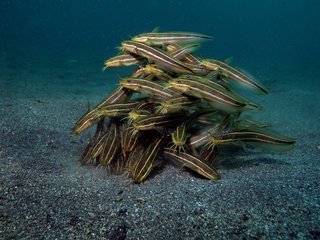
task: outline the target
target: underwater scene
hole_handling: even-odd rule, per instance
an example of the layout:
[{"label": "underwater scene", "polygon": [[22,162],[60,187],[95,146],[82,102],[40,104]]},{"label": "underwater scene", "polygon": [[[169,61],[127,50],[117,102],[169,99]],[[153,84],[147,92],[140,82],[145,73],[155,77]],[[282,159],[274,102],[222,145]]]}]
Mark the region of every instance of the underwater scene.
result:
[{"label": "underwater scene", "polygon": [[281,0],[171,1],[151,0],[147,1],[57,0],[1,0],[0,6],[0,239],[108,239],[112,240],[159,239],[320,239],[320,2],[315,0],[297,1]]}]

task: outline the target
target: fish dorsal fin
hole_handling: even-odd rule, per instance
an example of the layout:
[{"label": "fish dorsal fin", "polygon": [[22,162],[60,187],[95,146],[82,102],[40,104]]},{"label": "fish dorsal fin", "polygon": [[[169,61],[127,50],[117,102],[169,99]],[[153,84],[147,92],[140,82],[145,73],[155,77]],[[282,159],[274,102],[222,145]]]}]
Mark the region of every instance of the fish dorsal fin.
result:
[{"label": "fish dorsal fin", "polygon": [[87,100],[87,112],[91,112],[89,111],[93,110],[93,109],[92,102],[91,104],[89,100]]},{"label": "fish dorsal fin", "polygon": [[233,56],[230,56],[223,61],[223,62],[229,65],[230,65],[234,58]]},{"label": "fish dorsal fin", "polygon": [[217,79],[218,73],[215,71],[211,71],[206,77],[210,79],[215,81]]},{"label": "fish dorsal fin", "polygon": [[158,33],[160,29],[159,26],[156,26],[152,31],[152,33]]},{"label": "fish dorsal fin", "polygon": [[92,133],[89,132],[87,135],[87,139],[88,137],[89,142],[93,142],[94,138],[92,134]]}]

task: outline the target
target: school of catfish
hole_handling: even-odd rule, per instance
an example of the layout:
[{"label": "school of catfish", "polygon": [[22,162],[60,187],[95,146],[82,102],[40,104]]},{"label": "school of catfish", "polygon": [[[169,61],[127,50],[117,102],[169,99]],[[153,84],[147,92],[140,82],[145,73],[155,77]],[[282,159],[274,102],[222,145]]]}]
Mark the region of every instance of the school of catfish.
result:
[{"label": "school of catfish", "polygon": [[95,107],[84,114],[74,125],[73,132],[78,134],[96,124],[95,134],[83,152],[81,158],[81,162],[84,166],[89,164],[107,166],[116,174],[127,173],[135,183],[140,183],[147,179],[151,172],[166,161],[173,161],[208,179],[219,179],[217,156],[221,150],[228,151],[228,145],[259,147],[274,151],[284,151],[289,150],[294,146],[295,140],[272,132],[265,124],[254,121],[243,116],[244,111],[259,111],[260,106],[236,92],[237,85],[241,85],[253,92],[268,94],[267,89],[245,73],[226,62],[213,59],[203,59],[194,55],[195,50],[199,47],[202,42],[210,40],[210,36],[195,33],[181,32],[162,32],[154,31],[149,33],[143,33],[121,43],[119,54],[105,61],[104,69],[114,67],[137,66],[130,76],[120,79],[119,87],[112,92]]}]

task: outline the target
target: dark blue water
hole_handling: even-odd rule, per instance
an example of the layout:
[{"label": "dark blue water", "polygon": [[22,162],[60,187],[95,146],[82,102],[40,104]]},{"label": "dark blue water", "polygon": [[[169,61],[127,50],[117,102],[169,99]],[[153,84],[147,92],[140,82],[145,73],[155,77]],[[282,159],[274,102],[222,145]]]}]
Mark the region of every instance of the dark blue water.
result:
[{"label": "dark blue water", "polygon": [[214,36],[214,41],[204,45],[200,51],[199,55],[214,57],[222,59],[233,55],[238,64],[254,63],[259,64],[289,65],[293,67],[298,67],[297,71],[301,71],[304,66],[319,66],[320,46],[320,2],[316,0],[294,1],[287,0],[253,1],[249,0],[239,1],[234,0],[220,1],[191,0],[179,1],[162,1],[158,0],[146,1],[132,1],[118,0],[112,1],[86,0],[49,0],[43,1],[37,0],[1,0],[0,5],[0,50],[18,55],[35,53],[54,54],[62,56],[90,54],[99,59],[111,56],[117,52],[113,49],[122,41],[138,33],[150,31],[155,27],[159,26],[161,31],[187,31],[198,32]]}]

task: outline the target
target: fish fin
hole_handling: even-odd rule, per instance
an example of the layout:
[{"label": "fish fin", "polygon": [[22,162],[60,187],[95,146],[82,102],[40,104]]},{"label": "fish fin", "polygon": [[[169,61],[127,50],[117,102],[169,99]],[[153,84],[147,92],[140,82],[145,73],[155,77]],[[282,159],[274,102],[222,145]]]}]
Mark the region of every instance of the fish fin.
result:
[{"label": "fish fin", "polygon": [[158,27],[157,25],[152,31],[152,33],[158,33],[160,29],[159,25]]},{"label": "fish fin", "polygon": [[295,142],[291,142],[293,143],[280,144],[276,144],[260,143],[245,143],[245,144],[253,147],[257,147],[263,149],[264,149],[275,152],[286,152],[292,150],[294,148]]},{"label": "fish fin", "polygon": [[152,81],[153,80],[155,76],[152,74],[150,74],[148,75],[144,78],[150,81]]},{"label": "fish fin", "polygon": [[93,110],[93,107],[89,100],[87,100],[87,112],[91,112],[89,111]]},{"label": "fish fin", "polygon": [[233,56],[230,56],[223,61],[223,62],[229,65],[230,65],[234,58]]},{"label": "fish fin", "polygon": [[217,79],[218,73],[215,71],[211,71],[206,77],[214,81]]},{"label": "fish fin", "polygon": [[263,110],[263,107],[261,105],[251,102],[247,102],[245,108],[246,109],[253,111],[259,111],[259,112]]},{"label": "fish fin", "polygon": [[263,128],[267,128],[268,126],[268,125],[258,122],[250,118],[251,117],[246,117],[246,119],[242,119],[242,120],[236,122],[233,127],[236,129],[246,129],[251,128],[249,129],[256,128],[260,129]]},{"label": "fish fin", "polygon": [[118,52],[122,52],[122,47],[121,46],[117,46],[116,48],[115,46],[115,50],[120,51]]},{"label": "fish fin", "polygon": [[255,76],[254,76],[250,73],[243,69],[238,67],[235,67],[235,69],[236,69],[246,76],[251,80],[253,84],[254,82],[255,86],[250,86],[246,84],[241,84],[248,88],[253,89],[251,90],[258,90],[258,92],[256,91],[256,93],[268,94],[269,92],[267,88],[257,80]]}]

